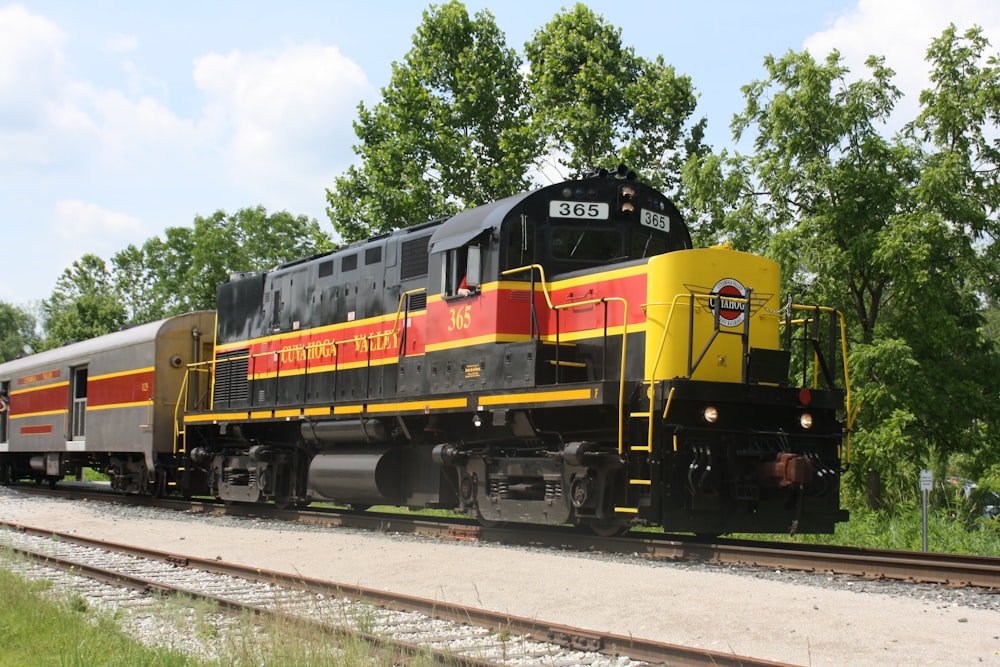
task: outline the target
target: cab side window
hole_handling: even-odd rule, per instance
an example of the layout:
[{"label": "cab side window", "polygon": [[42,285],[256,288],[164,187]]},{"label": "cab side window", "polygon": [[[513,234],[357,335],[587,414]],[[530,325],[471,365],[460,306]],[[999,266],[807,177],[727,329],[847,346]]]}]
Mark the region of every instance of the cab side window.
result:
[{"label": "cab side window", "polygon": [[481,282],[481,274],[480,247],[477,243],[449,250],[443,264],[443,283],[445,296],[469,296],[477,292]]}]

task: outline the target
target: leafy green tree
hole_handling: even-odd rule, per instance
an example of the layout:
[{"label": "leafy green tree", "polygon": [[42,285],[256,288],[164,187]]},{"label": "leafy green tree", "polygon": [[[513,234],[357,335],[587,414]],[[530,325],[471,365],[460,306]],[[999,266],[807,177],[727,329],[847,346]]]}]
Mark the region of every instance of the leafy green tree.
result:
[{"label": "leafy green tree", "polygon": [[305,216],[294,216],[286,211],[269,214],[263,206],[244,208],[231,215],[219,210],[207,217],[196,216],[193,227],[173,227],[166,229],[163,238],[157,237],[148,240],[140,251],[130,248],[116,256],[116,265],[128,270],[121,277],[147,281],[141,292],[141,298],[134,298],[132,303],[143,304],[141,314],[153,318],[194,310],[215,308],[217,287],[236,272],[267,270],[293,260],[332,249],[333,242],[320,228],[316,221]]},{"label": "leafy green tree", "polygon": [[114,288],[125,310],[128,321],[138,323],[152,322],[165,317],[164,304],[159,292],[153,271],[147,261],[147,256],[143,248],[130,244],[126,248],[116,253],[111,259]]},{"label": "leafy green tree", "polygon": [[77,260],[57,280],[52,296],[42,302],[42,311],[46,336],[42,348],[49,349],[71,342],[84,340],[119,330],[127,321],[125,308],[118,299],[113,286],[113,278],[103,258],[87,253]]},{"label": "leafy green tree", "polygon": [[333,188],[327,190],[328,214],[341,239],[348,242],[421,222],[517,193],[528,187],[528,168],[538,153],[529,126],[520,57],[505,45],[505,39],[488,10],[471,17],[459,1],[427,9],[413,39],[413,46],[401,63],[395,63],[389,85],[382,90],[383,100],[369,109],[361,103],[355,129],[360,143],[354,147],[361,161],[336,180]]},{"label": "leafy green tree", "polygon": [[0,302],[0,362],[8,361],[33,352],[39,344],[35,330],[36,320],[30,312],[11,304]]},{"label": "leafy green tree", "polygon": [[691,124],[696,106],[696,93],[690,77],[677,75],[661,56],[649,61],[621,43],[621,31],[580,3],[557,15],[524,46],[529,65],[528,86],[531,93],[532,125],[547,153],[562,159],[562,169],[576,175],[598,166],[617,167],[607,161],[616,159],[639,172],[645,180],[669,192],[678,189],[681,167],[691,154],[702,152],[705,118]]},{"label": "leafy green tree", "polygon": [[[766,77],[745,87],[746,110],[733,121],[735,138],[753,131],[753,155],[722,154],[690,162],[684,172],[698,215],[705,217],[711,233],[734,241],[740,247],[769,254],[781,263],[787,287],[803,300],[835,305],[847,314],[852,342],[851,362],[856,402],[862,406],[854,434],[856,480],[861,484],[869,468],[880,469],[892,485],[909,488],[917,468],[984,447],[985,425],[996,424],[1000,358],[983,332],[981,301],[985,284],[995,284],[991,242],[997,184],[974,167],[984,163],[986,138],[997,121],[988,101],[997,75],[994,66],[977,70],[985,40],[958,43],[947,33],[927,52],[938,88],[921,96],[923,112],[907,133],[886,139],[881,130],[900,95],[882,58],[868,59],[868,78],[851,77],[836,52],[820,63],[804,52],[765,59]],[[963,146],[979,146],[971,154]]]}]

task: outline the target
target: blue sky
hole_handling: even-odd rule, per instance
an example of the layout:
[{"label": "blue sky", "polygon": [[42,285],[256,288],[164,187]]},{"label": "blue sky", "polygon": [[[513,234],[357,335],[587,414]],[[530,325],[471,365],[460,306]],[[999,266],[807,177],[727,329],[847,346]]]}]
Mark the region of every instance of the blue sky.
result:
[{"label": "blue sky", "polygon": [[[354,162],[352,125],[359,100],[373,105],[389,79],[392,63],[404,59],[428,3],[399,0],[188,1],[44,0],[10,3],[0,0],[0,272],[0,301],[31,307],[51,294],[58,276],[85,252],[109,258],[129,243],[140,244],[169,226],[190,226],[195,216],[259,205],[310,217],[332,232],[325,210],[325,189]],[[907,97],[899,107],[900,117],[913,116],[919,90],[926,85],[925,49],[951,21],[963,30],[976,23],[984,28],[996,52],[1000,52],[1000,2],[988,0],[812,0],[596,1],[584,3],[622,31],[623,42],[645,57],[661,56],[680,73],[690,76],[700,95],[698,113],[709,118],[709,141],[717,150],[731,145],[728,123],[742,108],[741,86],[763,76],[763,57],[807,48],[818,58],[837,48],[853,71],[861,73],[868,54],[885,55]],[[488,7],[512,48],[518,49],[570,2],[498,0],[464,3],[471,13]]]}]

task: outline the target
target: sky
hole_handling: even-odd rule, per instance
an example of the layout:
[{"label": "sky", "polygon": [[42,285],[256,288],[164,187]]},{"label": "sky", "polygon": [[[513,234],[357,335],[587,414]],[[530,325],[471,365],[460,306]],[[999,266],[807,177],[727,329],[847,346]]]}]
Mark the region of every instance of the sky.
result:
[{"label": "sky", "polygon": [[[356,160],[353,126],[359,102],[377,104],[395,63],[403,61],[429,2],[413,0],[271,0],[88,0],[0,2],[0,300],[33,310],[52,293],[59,275],[87,252],[109,259],[130,243],[139,246],[168,227],[191,226],[195,217],[256,206],[315,218],[332,235],[324,193]],[[708,142],[717,150],[733,147],[729,123],[743,108],[742,86],[764,77],[763,58],[807,49],[819,60],[836,48],[853,72],[864,75],[864,60],[871,54],[884,55],[906,97],[897,107],[898,118],[913,118],[920,89],[927,87],[926,48],[952,22],[961,30],[981,25],[995,52],[1000,52],[1000,3],[995,0],[677,0],[594,0],[584,3],[621,31],[622,42],[647,59],[661,56],[680,74],[690,76],[699,95],[697,117],[708,117]],[[470,14],[487,8],[516,51],[572,1],[526,0],[465,1]]]}]

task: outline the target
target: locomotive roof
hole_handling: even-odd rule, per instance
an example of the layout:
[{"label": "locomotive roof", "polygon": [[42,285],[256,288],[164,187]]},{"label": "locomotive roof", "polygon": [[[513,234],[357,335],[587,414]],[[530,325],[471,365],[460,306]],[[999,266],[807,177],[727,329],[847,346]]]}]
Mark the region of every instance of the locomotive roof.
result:
[{"label": "locomotive roof", "polygon": [[83,341],[66,344],[60,347],[29,355],[0,364],[0,377],[48,365],[58,365],[68,361],[84,359],[95,353],[142,343],[154,340],[165,326],[182,315],[132,327]]},{"label": "locomotive roof", "polygon": [[529,192],[521,193],[488,204],[463,211],[446,220],[431,236],[429,244],[430,252],[438,252],[459,247],[467,243],[487,230],[498,228],[500,224],[509,211],[526,198],[540,190],[535,190]]}]

